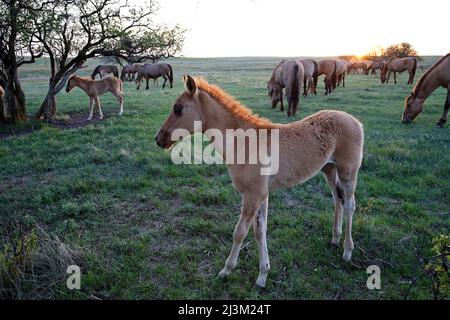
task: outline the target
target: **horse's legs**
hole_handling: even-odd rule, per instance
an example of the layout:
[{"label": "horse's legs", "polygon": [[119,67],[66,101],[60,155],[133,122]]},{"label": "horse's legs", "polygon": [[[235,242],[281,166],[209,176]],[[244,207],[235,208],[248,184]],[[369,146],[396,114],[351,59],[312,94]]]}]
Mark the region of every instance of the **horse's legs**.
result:
[{"label": "horse's legs", "polygon": [[390,74],[391,76],[391,72],[389,69],[386,80],[386,84],[389,82]]},{"label": "horse's legs", "polygon": [[226,261],[225,266],[219,273],[219,277],[223,278],[229,275],[236,266],[239,254],[243,240],[245,239],[248,233],[250,226],[254,219],[256,215],[258,210],[265,198],[260,196],[248,193],[244,193],[242,199],[242,206],[241,213],[239,221],[236,225],[233,235],[233,245],[229,256]]},{"label": "horse's legs", "polygon": [[280,100],[281,104],[280,109],[281,112],[284,112],[283,96],[283,91],[281,88],[280,95]]},{"label": "horse's legs", "polygon": [[146,78],[146,90],[149,90],[149,78]]},{"label": "horse's legs", "polygon": [[93,111],[94,99],[92,98],[90,98],[90,104],[89,115],[87,120],[90,121],[92,120],[93,115]]},{"label": "horse's legs", "polygon": [[397,80],[396,73],[395,71],[393,72],[394,76],[394,84],[397,84]]},{"label": "horse's legs", "polygon": [[165,85],[168,79],[165,75],[162,76],[164,80],[162,87],[164,89],[165,89]]},{"label": "horse's legs", "polygon": [[344,88],[345,86],[345,72],[342,76],[343,86]]},{"label": "horse's legs", "polygon": [[325,166],[322,170],[324,172],[327,182],[332,190],[333,198],[335,203],[333,233],[332,244],[338,246],[340,242],[340,238],[342,234],[342,231],[344,196],[343,190],[339,179],[337,174],[337,170],[335,164],[330,164]]},{"label": "horse's legs", "polygon": [[449,109],[450,109],[450,87],[449,87],[445,104],[443,113],[441,117],[441,118],[436,125],[439,128],[443,128],[444,124],[447,122]]},{"label": "horse's legs", "polygon": [[266,234],[267,230],[268,208],[268,196],[259,208],[257,215],[253,222],[253,226],[255,238],[257,242],[258,247],[259,259],[259,274],[258,278],[256,282],[257,286],[264,288],[266,283],[267,276],[270,269],[270,264],[267,245],[267,241]]},{"label": "horse's legs", "polygon": [[103,118],[103,113],[102,113],[100,101],[98,96],[97,96],[93,99],[95,99],[96,106],[98,107],[99,113],[99,119],[102,120]]}]

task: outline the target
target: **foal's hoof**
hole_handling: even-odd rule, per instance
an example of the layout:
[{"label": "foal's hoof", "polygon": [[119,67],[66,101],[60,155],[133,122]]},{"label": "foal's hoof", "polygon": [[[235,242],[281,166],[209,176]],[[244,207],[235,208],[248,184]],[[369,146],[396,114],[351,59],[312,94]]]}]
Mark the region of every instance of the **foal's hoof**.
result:
[{"label": "foal's hoof", "polygon": [[350,262],[352,257],[352,252],[350,251],[346,251],[345,249],[343,256],[343,258],[346,262]]},{"label": "foal's hoof", "polygon": [[226,270],[226,268],[225,268],[221,270],[218,275],[219,278],[223,279],[229,276],[231,272],[231,271]]},{"label": "foal's hoof", "polygon": [[256,286],[261,289],[264,289],[266,286],[266,278],[258,277],[257,281],[256,282]]}]

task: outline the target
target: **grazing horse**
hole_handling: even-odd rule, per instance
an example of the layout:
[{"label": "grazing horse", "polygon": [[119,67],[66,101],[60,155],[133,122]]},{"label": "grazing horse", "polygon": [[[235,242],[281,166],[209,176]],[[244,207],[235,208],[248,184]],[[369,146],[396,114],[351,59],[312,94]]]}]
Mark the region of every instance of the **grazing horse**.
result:
[{"label": "grazing horse", "polygon": [[348,71],[349,74],[351,70],[354,73],[359,74],[359,69],[361,69],[363,74],[366,73],[367,69],[367,64],[363,62],[356,62],[358,63],[353,63],[349,66]]},{"label": "grazing horse", "polygon": [[102,79],[108,74],[112,74],[115,76],[113,77],[119,78],[119,74],[118,69],[116,66],[112,65],[100,65],[95,68],[93,74],[92,72],[91,79],[94,80],[95,80],[96,75],[98,74],[100,75],[100,79]]},{"label": "grazing horse", "polygon": [[440,59],[428,70],[424,74],[420,79],[414,88],[410,96],[406,98],[405,105],[405,109],[403,115],[403,123],[408,124],[412,122],[422,111],[424,102],[437,88],[442,87],[447,89],[447,95],[443,113],[436,125],[438,128],[442,128],[447,121],[448,116],[448,112],[450,108],[450,53]]},{"label": "grazing horse", "polygon": [[157,64],[144,64],[139,70],[135,82],[137,90],[139,90],[142,82],[145,77],[146,83],[146,90],[150,89],[149,88],[149,79],[157,80],[160,76],[165,80],[162,86],[163,90],[168,79],[170,84],[170,88],[174,87],[173,86],[173,70],[170,64],[164,63],[159,63]]},{"label": "grazing horse", "polygon": [[403,72],[407,70],[409,73],[409,79],[407,84],[413,84],[415,75],[417,68],[417,59],[413,57],[402,58],[392,57],[385,63],[382,69],[380,77],[381,79],[381,83],[388,83],[390,76],[393,71],[394,75],[394,83],[397,84],[397,80],[396,73],[399,72]]},{"label": "grazing horse", "polygon": [[347,61],[338,59],[337,61],[336,59],[336,71],[337,87],[339,87],[342,82],[343,86],[344,88],[345,86],[345,78],[348,66],[348,65]]},{"label": "grazing horse", "polygon": [[272,108],[276,108],[277,104],[281,101],[281,111],[284,111],[283,102],[283,88],[285,88],[286,97],[288,101],[288,109],[287,113],[288,117],[295,116],[299,103],[299,98],[304,76],[304,71],[302,63],[299,65],[296,61],[290,60],[283,60],[275,68],[267,85],[268,93],[272,100]]},{"label": "grazing horse", "polygon": [[[219,277],[227,277],[236,266],[240,250],[252,224],[259,252],[259,274],[256,283],[259,287],[265,287],[270,265],[266,238],[269,198],[270,192],[278,189],[291,187],[305,182],[322,171],[333,193],[335,209],[332,243],[339,246],[342,233],[343,215],[346,220],[343,260],[351,261],[354,244],[352,238],[352,219],[355,209],[355,193],[357,178],[363,155],[364,132],[361,123],[349,114],[339,111],[321,111],[302,120],[287,124],[276,124],[252,114],[251,110],[243,106],[233,98],[216,86],[211,85],[202,79],[185,76],[186,91],[177,98],[172,110],[155,136],[157,145],[166,149],[174,146],[172,135],[177,128],[177,139],[195,132],[202,132],[212,141],[212,145],[224,159],[237,157],[230,156],[228,146],[238,144],[238,136],[226,133],[230,129],[239,130],[245,133],[257,131],[261,136],[259,147],[264,150],[271,150],[274,145],[276,150],[270,153],[271,160],[279,155],[278,168],[271,168],[263,175],[261,169],[267,166],[266,159],[253,162],[248,160],[248,150],[255,145],[248,139],[241,139],[239,152],[246,154],[244,164],[234,164],[236,160],[227,161],[227,166],[234,188],[242,194],[242,206],[240,218],[233,233],[233,246]],[[201,121],[202,125],[201,129],[195,126],[194,121]],[[292,249],[298,250],[298,245],[293,245]]]},{"label": "grazing horse", "polygon": [[327,95],[331,93],[334,87],[335,89],[336,85],[336,62],[333,60],[328,59],[326,60],[322,60],[318,62],[318,76],[322,75],[326,75],[324,80],[325,84],[325,95]]},{"label": "grazing horse", "polygon": [[368,66],[366,71],[365,74],[368,75],[370,71],[371,75],[376,75],[376,70],[381,70],[383,68],[384,64],[384,62],[382,61],[377,61],[373,62]]},{"label": "grazing horse", "polygon": [[304,70],[304,81],[303,85],[304,89],[303,96],[307,96],[309,91],[313,92],[311,93],[317,96],[317,92],[316,88],[318,80],[318,64],[315,60],[311,59],[301,59],[295,61],[299,64],[302,63]]},{"label": "grazing horse", "polygon": [[110,92],[116,97],[120,104],[120,110],[119,115],[123,115],[123,103],[124,99],[122,91],[122,81],[115,77],[109,77],[99,80],[92,80],[92,79],[75,76],[72,76],[68,81],[66,91],[69,92],[75,87],[79,87],[87,94],[90,100],[90,109],[89,116],[87,120],[90,121],[93,115],[93,107],[94,101],[99,111],[99,119],[102,120],[103,116],[100,103],[99,96],[107,92]]},{"label": "grazing horse", "polygon": [[139,64],[132,64],[124,67],[122,70],[121,78],[119,78],[123,81],[127,80],[130,81],[130,82],[135,80],[135,77],[141,67],[141,65]]}]

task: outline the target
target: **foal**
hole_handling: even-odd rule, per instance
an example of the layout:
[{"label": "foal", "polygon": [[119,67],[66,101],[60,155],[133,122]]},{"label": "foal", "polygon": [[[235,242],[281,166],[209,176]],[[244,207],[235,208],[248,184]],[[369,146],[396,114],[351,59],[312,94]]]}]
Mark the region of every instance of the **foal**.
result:
[{"label": "foal", "polygon": [[68,81],[66,91],[69,92],[75,87],[81,88],[88,96],[90,100],[90,111],[89,116],[87,120],[90,121],[93,115],[93,106],[94,101],[99,111],[100,118],[98,119],[103,120],[103,115],[100,103],[99,96],[107,92],[110,92],[116,97],[120,104],[120,110],[119,115],[123,115],[123,103],[124,99],[122,91],[122,81],[115,77],[108,77],[101,80],[93,80],[89,78],[85,78],[76,76],[72,76]]},{"label": "foal", "polygon": [[[170,148],[174,143],[172,136],[175,130],[178,138],[197,132],[203,133],[210,138],[215,149],[226,159],[230,157],[228,147],[234,145],[243,146],[237,150],[249,158],[251,148],[250,139],[246,139],[239,145],[239,138],[226,133],[229,129],[242,130],[246,133],[251,129],[268,134],[267,140],[258,144],[260,149],[271,150],[278,148],[278,152],[270,152],[270,162],[279,155],[278,167],[262,174],[261,169],[267,166],[266,158],[253,165],[247,161],[243,164],[227,164],[234,188],[242,194],[242,206],[240,218],[234,230],[232,250],[219,277],[227,277],[236,266],[241,246],[252,224],[258,246],[259,258],[259,274],[256,284],[264,288],[270,267],[266,237],[269,194],[272,190],[291,187],[307,181],[321,171],[325,174],[326,179],[331,188],[335,204],[335,212],[332,244],[339,245],[342,232],[342,222],[344,213],[347,219],[343,259],[350,261],[354,247],[351,234],[353,214],[355,210],[355,199],[354,194],[357,182],[357,176],[361,163],[364,137],[362,124],[347,113],[336,111],[323,111],[296,122],[288,124],[276,124],[256,116],[249,110],[219,88],[209,84],[205,80],[185,76],[186,90],[175,102],[173,109],[155,137],[157,144],[163,148]],[[193,123],[200,120],[202,124],[201,129]]]}]

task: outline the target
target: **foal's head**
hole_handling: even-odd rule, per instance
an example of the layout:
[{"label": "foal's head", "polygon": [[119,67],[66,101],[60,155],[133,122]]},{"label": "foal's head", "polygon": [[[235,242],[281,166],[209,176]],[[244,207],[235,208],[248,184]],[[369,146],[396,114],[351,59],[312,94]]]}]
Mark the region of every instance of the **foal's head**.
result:
[{"label": "foal's head", "polygon": [[403,122],[404,124],[408,124],[410,123],[422,112],[424,100],[422,99],[417,98],[412,92],[410,96],[406,98],[405,102],[405,106],[403,116]]},{"label": "foal's head", "polygon": [[160,129],[158,131],[155,137],[156,143],[163,148],[170,148],[173,143],[171,139],[174,130],[179,129],[183,129],[188,133],[186,135],[194,133],[194,121],[202,121],[202,116],[201,107],[202,105],[200,97],[201,93],[195,81],[191,76],[184,76],[186,91],[177,98],[173,107],[167,118]]},{"label": "foal's head", "polygon": [[67,83],[66,92],[70,92],[76,85],[78,77],[74,75],[70,77]]}]

